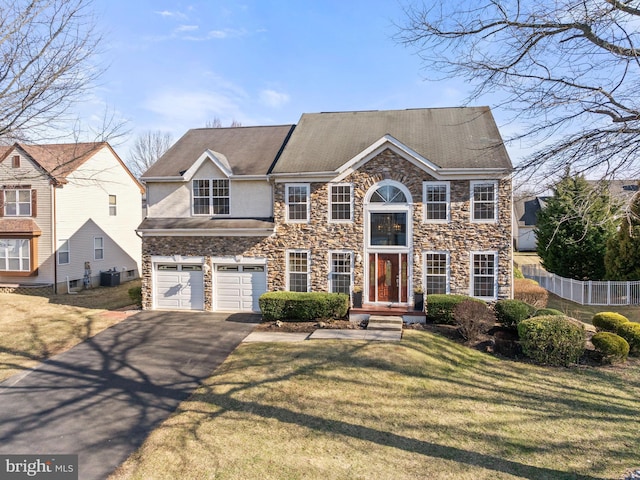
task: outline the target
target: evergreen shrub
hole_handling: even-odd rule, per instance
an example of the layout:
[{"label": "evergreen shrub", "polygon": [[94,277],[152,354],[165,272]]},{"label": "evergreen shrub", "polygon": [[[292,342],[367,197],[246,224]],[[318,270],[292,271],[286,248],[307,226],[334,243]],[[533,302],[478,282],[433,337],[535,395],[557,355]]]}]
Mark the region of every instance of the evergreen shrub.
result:
[{"label": "evergreen shrub", "polygon": [[585,350],[585,333],[584,328],[572,322],[566,316],[551,316],[535,317],[521,321],[517,327],[523,353],[535,362],[539,364],[557,366],[568,366],[577,363]]},{"label": "evergreen shrub", "polygon": [[264,319],[270,321],[278,320],[289,321],[314,321],[319,319],[342,318],[346,316],[349,308],[349,296],[341,293],[307,292],[280,292],[267,292],[259,297],[259,305]]}]

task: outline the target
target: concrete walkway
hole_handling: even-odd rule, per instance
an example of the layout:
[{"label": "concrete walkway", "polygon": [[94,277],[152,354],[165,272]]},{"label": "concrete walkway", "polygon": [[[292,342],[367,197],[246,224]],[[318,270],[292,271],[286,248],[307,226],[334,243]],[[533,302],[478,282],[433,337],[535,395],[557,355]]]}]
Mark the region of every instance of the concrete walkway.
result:
[{"label": "concrete walkway", "polygon": [[261,317],[247,314],[222,314],[183,312],[140,312],[69,350],[48,360],[35,369],[9,378],[0,384],[0,454],[78,454],[79,478],[83,480],[104,479],[141,445],[147,435],[171,414],[181,402],[189,396],[202,380],[208,377],[252,330]]},{"label": "concrete walkway", "polygon": [[318,329],[311,333],[267,332],[253,332],[244,339],[244,342],[294,342],[308,340],[336,339],[351,340],[369,340],[392,341],[397,341],[401,340],[402,333],[395,331],[379,331],[355,329]]}]

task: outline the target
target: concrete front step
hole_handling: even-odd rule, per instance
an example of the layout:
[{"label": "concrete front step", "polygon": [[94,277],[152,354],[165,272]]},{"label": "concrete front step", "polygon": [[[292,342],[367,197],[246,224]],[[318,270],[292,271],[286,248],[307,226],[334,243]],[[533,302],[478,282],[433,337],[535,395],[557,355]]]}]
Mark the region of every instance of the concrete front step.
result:
[{"label": "concrete front step", "polygon": [[374,330],[397,331],[402,331],[403,323],[402,317],[398,316],[387,316],[371,315],[368,321],[367,330]]}]

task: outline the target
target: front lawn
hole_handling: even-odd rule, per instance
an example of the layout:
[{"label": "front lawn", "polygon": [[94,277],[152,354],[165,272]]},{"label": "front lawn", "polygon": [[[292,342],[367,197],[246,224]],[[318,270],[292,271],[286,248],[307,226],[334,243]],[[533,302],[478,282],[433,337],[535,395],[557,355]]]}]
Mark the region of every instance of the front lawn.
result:
[{"label": "front lawn", "polygon": [[83,291],[73,295],[60,295],[42,296],[0,293],[0,380],[3,380],[20,371],[35,366],[44,359],[68,349],[120,321],[120,317],[103,314],[108,310],[124,307],[132,303],[127,292],[132,286],[139,285],[140,281],[133,281],[116,287],[101,287]]},{"label": "front lawn", "polygon": [[630,469],[640,467],[638,444],[638,419],[640,415],[640,364],[637,359],[623,367],[554,369],[503,360],[462,346],[427,331],[406,330],[402,342],[308,341],[292,344],[276,343],[242,344],[177,412],[153,432],[142,447],[112,476],[111,480],[172,478],[277,479],[460,479],[581,479],[620,478]]}]

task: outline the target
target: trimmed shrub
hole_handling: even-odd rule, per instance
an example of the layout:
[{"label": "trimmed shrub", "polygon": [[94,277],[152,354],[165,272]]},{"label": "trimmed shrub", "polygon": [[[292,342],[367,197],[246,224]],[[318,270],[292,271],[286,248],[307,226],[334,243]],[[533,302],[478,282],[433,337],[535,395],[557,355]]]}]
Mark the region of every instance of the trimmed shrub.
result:
[{"label": "trimmed shrub", "polygon": [[518,267],[514,265],[513,276],[514,274],[514,279],[523,279],[525,278],[522,272]]},{"label": "trimmed shrub", "polygon": [[142,287],[140,286],[136,286],[138,287],[133,287],[129,289],[128,290],[128,294],[131,299],[136,305],[141,306],[142,306],[142,292],[141,294]]},{"label": "trimmed shrub", "polygon": [[453,313],[455,306],[467,300],[478,302],[487,305],[484,301],[463,295],[431,294],[426,296],[426,322],[454,325],[455,321]]},{"label": "trimmed shrub", "polygon": [[594,315],[592,319],[592,324],[600,331],[605,331],[607,332],[616,333],[620,327],[622,325],[629,322],[627,318],[622,315],[615,312],[601,312]]},{"label": "trimmed shrub", "polygon": [[550,308],[542,308],[544,309],[540,309],[535,312],[534,316],[546,316],[550,315],[557,316],[562,316],[565,314],[564,313],[556,309]]},{"label": "trimmed shrub", "polygon": [[549,294],[547,290],[539,286],[535,280],[514,278],[514,299],[520,300],[539,309],[547,307],[548,298]]},{"label": "trimmed shrub", "polygon": [[453,310],[453,317],[459,333],[466,340],[472,342],[478,339],[480,335],[488,331],[495,322],[495,317],[493,313],[486,304],[468,299],[456,305]]},{"label": "trimmed shrub", "polygon": [[534,315],[536,308],[520,300],[512,299],[507,299],[503,300],[500,300],[495,304],[494,308],[498,322],[506,327],[515,329],[520,322]]},{"label": "trimmed shrub", "polygon": [[564,316],[542,316],[523,320],[518,325],[518,333],[524,354],[537,363],[546,365],[559,366],[567,366],[577,363],[585,349],[585,333],[584,328],[570,321]]},{"label": "trimmed shrub", "polygon": [[264,319],[270,321],[276,320],[305,321],[313,321],[318,319],[337,318],[344,318],[348,312],[349,298],[346,294],[315,292],[281,292],[269,292],[260,296],[259,305]]},{"label": "trimmed shrub", "polygon": [[630,347],[630,354],[634,356],[640,356],[640,323],[629,322],[627,323],[623,323],[618,329],[616,333],[620,336],[626,340]]},{"label": "trimmed shrub", "polygon": [[628,342],[620,336],[610,332],[599,332],[594,334],[591,340],[592,343],[596,349],[602,356],[602,363],[608,363],[622,362],[626,361],[630,347]]}]

